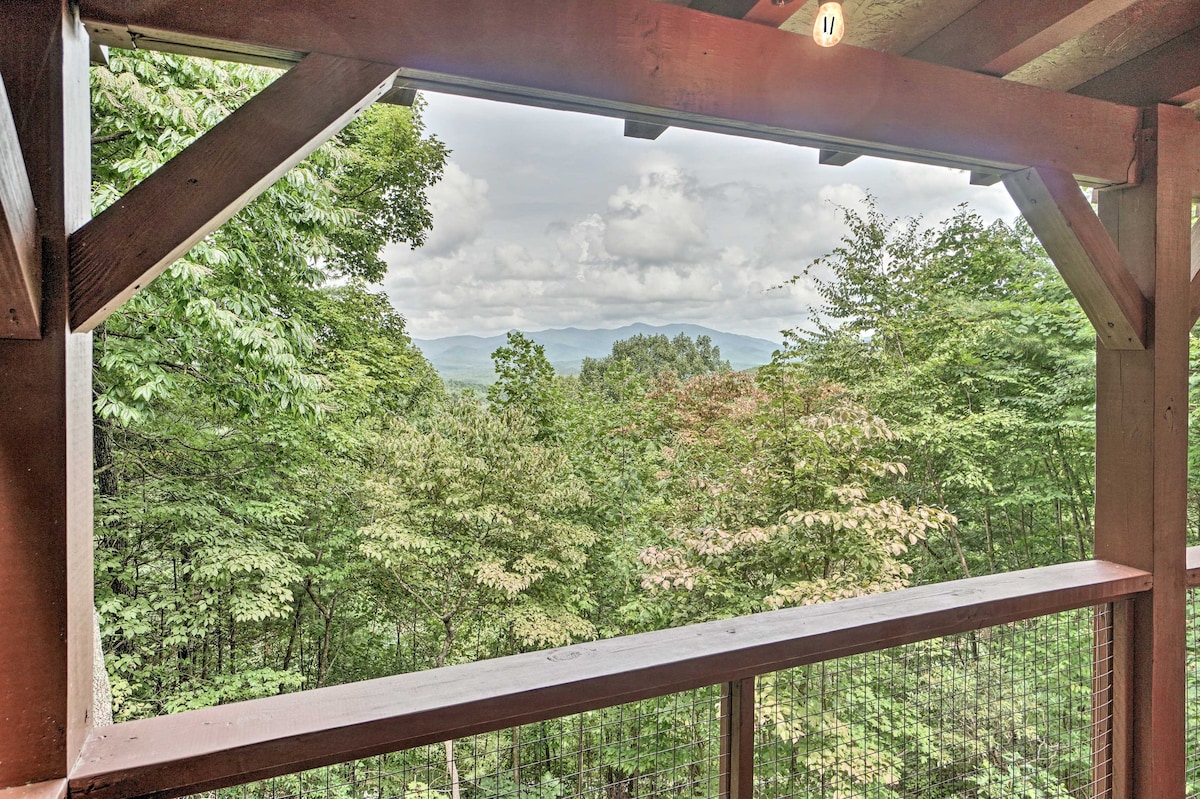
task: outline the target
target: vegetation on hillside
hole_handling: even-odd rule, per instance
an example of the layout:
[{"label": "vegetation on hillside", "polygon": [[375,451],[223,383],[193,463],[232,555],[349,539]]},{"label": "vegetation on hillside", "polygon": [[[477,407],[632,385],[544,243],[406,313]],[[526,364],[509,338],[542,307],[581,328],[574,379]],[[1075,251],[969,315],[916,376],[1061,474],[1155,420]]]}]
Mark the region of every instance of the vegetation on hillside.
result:
[{"label": "vegetation on hillside", "polygon": [[[871,204],[844,211],[849,232],[839,248],[800,272],[822,296],[811,333],[795,333],[770,365],[751,373],[732,371],[710,340],[645,335],[614,345],[610,357],[587,361],[579,378],[556,376],[541,347],[517,333],[493,354],[498,378],[484,396],[451,393],[408,338],[403,317],[367,285],[383,274],[378,252],[386,241],[421,245],[431,223],[425,192],[440,176],[448,151],[423,129],[419,105],[374,108],[180,261],[95,333],[96,596],[118,719],[135,718],[675,625],[1088,557],[1093,534],[1093,338],[1085,319],[1024,225],[986,224],[965,208],[941,224],[889,219]],[[759,683],[760,793],[773,797],[820,789],[832,795],[907,796],[1082,795],[1090,765],[1088,744],[1091,650],[1053,618],[763,678]],[[708,796],[716,776],[714,697],[653,700],[632,711],[595,711],[541,753],[496,735],[440,745],[434,763],[399,787],[428,797],[488,799],[516,789],[547,799],[588,792],[623,799],[649,791]],[[93,72],[95,205],[109,203],[270,79],[264,71],[143,53],[113,56]],[[1011,679],[1011,694],[979,704],[996,689],[980,663]],[[660,766],[663,749],[688,752],[687,767]],[[1061,681],[1040,682],[1035,664],[1052,664]]]}]

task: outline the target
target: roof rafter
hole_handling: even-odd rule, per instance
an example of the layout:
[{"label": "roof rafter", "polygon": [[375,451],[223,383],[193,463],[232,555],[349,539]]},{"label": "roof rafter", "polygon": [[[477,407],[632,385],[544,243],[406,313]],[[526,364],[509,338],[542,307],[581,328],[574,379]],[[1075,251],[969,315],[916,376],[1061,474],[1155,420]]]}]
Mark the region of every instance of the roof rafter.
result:
[{"label": "roof rafter", "polygon": [[152,0],[80,0],[81,13],[95,29],[138,34],[140,48],[182,41],[228,51],[247,46],[261,52],[316,52],[394,65],[413,87],[747,136],[837,150],[997,172],[1037,165],[1053,167],[1100,185],[1127,183],[1137,162],[1135,136],[1141,114],[1135,109],[1062,94],[845,45],[826,51],[806,37],[647,0],[463,0],[452,7],[435,2],[362,0],[350,16],[324,0],[249,0],[229,7],[163,3]]},{"label": "roof rafter", "polygon": [[196,244],[334,134],[391,87],[395,69],[391,66],[316,54],[307,57],[71,236],[71,325],[77,332],[90,330]]},{"label": "roof rafter", "polygon": [[1169,41],[1073,88],[1071,93],[1137,106],[1148,106],[1159,102],[1163,99],[1183,95],[1200,86],[1200,61],[1195,57],[1200,44],[1200,26]]},{"label": "roof rafter", "polygon": [[1003,76],[1080,34],[1116,13],[1134,4],[1138,0],[983,0],[909,52],[908,57],[998,76]]},{"label": "roof rafter", "polygon": [[40,337],[41,301],[42,295],[40,242],[37,231],[37,211],[14,118],[2,78],[0,78],[0,338],[36,339]]}]

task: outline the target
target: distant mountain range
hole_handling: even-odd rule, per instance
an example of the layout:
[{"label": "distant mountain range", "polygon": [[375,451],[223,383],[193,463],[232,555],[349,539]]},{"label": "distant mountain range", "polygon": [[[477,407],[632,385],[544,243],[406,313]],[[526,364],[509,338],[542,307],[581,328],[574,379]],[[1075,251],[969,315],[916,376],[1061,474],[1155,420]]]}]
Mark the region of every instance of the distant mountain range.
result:
[{"label": "distant mountain range", "polygon": [[[707,334],[720,350],[721,355],[736,371],[767,364],[780,344],[759,338],[722,332],[698,325],[678,324],[655,326],[638,323],[615,329],[589,329],[567,328],[529,332],[524,334],[545,348],[546,355],[558,374],[577,374],[584,357],[601,358],[610,354],[613,343],[639,334],[648,335],[662,334],[672,338],[681,333],[694,338]],[[444,379],[487,385],[495,380],[490,354],[507,342],[504,334],[487,337],[466,335],[431,339],[413,339]]]}]

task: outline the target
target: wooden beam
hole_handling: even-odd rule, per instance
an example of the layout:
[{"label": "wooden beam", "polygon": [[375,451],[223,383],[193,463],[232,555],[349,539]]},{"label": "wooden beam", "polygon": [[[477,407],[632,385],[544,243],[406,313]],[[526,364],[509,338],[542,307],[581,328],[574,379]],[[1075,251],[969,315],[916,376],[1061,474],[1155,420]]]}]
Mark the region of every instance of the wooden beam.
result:
[{"label": "wooden beam", "polygon": [[[1081,4],[1068,3],[1063,10],[1077,4],[1077,9],[1061,16],[1040,30],[1029,31],[1030,36],[975,69],[986,74],[1004,76],[1031,62],[1136,4],[1141,0],[1091,0]],[[994,30],[990,34],[1003,36],[1005,28]]]},{"label": "wooden beam", "polygon": [[992,186],[1002,182],[1004,176],[1000,174],[975,171],[971,171],[968,184],[976,186]]},{"label": "wooden beam", "polygon": [[395,67],[316,54],[310,55],[163,166],[71,237],[71,319],[74,330],[88,331],[272,183],[338,131],[390,87]]},{"label": "wooden beam", "polygon": [[90,42],[90,54],[91,64],[106,67],[109,65],[109,47],[95,42]]},{"label": "wooden beam", "polygon": [[96,729],[71,778],[72,796],[112,799],[154,795],[164,799],[290,772],[719,683],[804,664],[1111,601],[1143,592],[1151,586],[1145,571],[1091,561],[964,580],[601,641],[194,711]]},{"label": "wooden beam", "polygon": [[637,121],[638,120],[625,120],[624,129],[624,136],[626,137],[650,140],[656,140],[661,134],[667,130],[667,126],[654,123]]},{"label": "wooden beam", "polygon": [[416,101],[418,91],[402,84],[396,81],[391,87],[380,96],[376,102],[383,104],[397,105],[402,106],[409,107],[413,106]]},{"label": "wooden beam", "polygon": [[691,9],[722,16],[777,28],[784,24],[805,5],[801,0],[791,0],[778,4],[772,0],[692,0],[688,5]]},{"label": "wooden beam", "polygon": [[40,337],[41,299],[41,284],[40,239],[37,228],[37,212],[15,123],[4,82],[0,77],[0,338],[34,339]]},{"label": "wooden beam", "polygon": [[1169,41],[1071,89],[1072,93],[1134,106],[1149,106],[1187,93],[1200,85],[1200,26]]},{"label": "wooden beam", "polygon": [[1122,351],[1098,347],[1097,362],[1095,547],[1097,555],[1154,572],[1154,590],[1133,600],[1132,622],[1115,643],[1128,647],[1132,671],[1122,675],[1130,693],[1132,796],[1180,799],[1184,796],[1185,618],[1185,545],[1187,521],[1189,350],[1191,321],[1188,294],[1190,274],[1190,214],[1196,182],[1195,163],[1200,154],[1200,125],[1187,110],[1161,105],[1148,111],[1143,178],[1140,186],[1100,194],[1100,215],[1141,288],[1154,304],[1147,350]]},{"label": "wooden beam", "polygon": [[910,51],[908,57],[977,72],[994,60],[1003,58],[1013,50],[1026,44],[1031,39],[1039,36],[1047,44],[1051,39],[1045,36],[1047,30],[1089,5],[1090,0],[983,0]]},{"label": "wooden beam", "polygon": [[1126,267],[1114,241],[1092,209],[1072,176],[1045,168],[1031,168],[1004,176],[1005,186],[1097,330],[1098,339],[1108,349],[1144,349],[1147,343],[1147,316],[1146,299],[1134,278]]},{"label": "wooden beam", "polygon": [[856,153],[839,152],[835,150],[821,149],[818,155],[819,163],[823,165],[844,166],[858,159],[860,155]]},{"label": "wooden beam", "polygon": [[20,34],[0,36],[0,64],[37,210],[37,234],[42,241],[41,276],[42,337],[36,340],[0,340],[0,507],[0,619],[4,619],[0,661],[0,788],[64,779],[91,727],[93,642],[91,336],[68,334],[67,234],[86,221],[90,211],[90,144],[87,37],[67,0],[7,0],[2,7],[6,27]]},{"label": "wooden beam", "polygon": [[323,0],[254,0],[221,7],[136,0],[80,0],[81,11],[95,29],[123,30],[140,35],[139,47],[178,39],[232,50],[236,41],[256,50],[315,52],[391,64],[415,87],[889,157],[999,172],[1036,165],[1053,167],[1099,185],[1126,183],[1137,160],[1133,139],[1141,118],[1138,110],[849,46],[821,49],[810,38],[647,0],[463,0],[457,4],[363,1],[350,16]]}]

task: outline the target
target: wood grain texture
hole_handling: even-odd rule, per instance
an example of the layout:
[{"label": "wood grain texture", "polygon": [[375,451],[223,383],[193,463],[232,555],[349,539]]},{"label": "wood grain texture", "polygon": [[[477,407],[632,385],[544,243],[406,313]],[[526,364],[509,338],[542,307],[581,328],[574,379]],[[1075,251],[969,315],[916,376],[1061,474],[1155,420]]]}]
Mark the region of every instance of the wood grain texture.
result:
[{"label": "wood grain texture", "polygon": [[983,0],[907,53],[912,58],[968,70],[977,71],[1038,35],[1044,37],[1045,31],[1089,5],[1089,0]]},{"label": "wood grain texture", "polygon": [[1072,176],[1044,168],[1032,168],[1003,176],[1004,184],[1092,323],[1103,346],[1112,349],[1144,349],[1147,342],[1147,304],[1140,288],[1127,268],[1115,243],[1083,195]]},{"label": "wood grain texture", "polygon": [[1102,23],[1110,17],[1123,12],[1138,0],[1091,0],[1079,8],[1033,34],[1023,41],[979,68],[982,73],[1000,76],[1007,75],[1047,53]]},{"label": "wood grain texture", "polygon": [[71,237],[71,319],[74,330],[87,332],[281,176],[338,131],[390,87],[395,67],[313,54],[294,67],[138,185]]},{"label": "wood grain texture", "polygon": [[1123,8],[1079,35],[1065,42],[1007,75],[1009,79],[1027,84],[1066,91],[1145,53],[1200,25],[1200,3],[1171,0],[1140,0]]},{"label": "wood grain texture", "polygon": [[0,64],[38,211],[38,234],[42,241],[42,339],[0,341],[0,485],[0,703],[0,787],[63,779],[90,728],[92,669],[92,568],[91,337],[68,334],[67,235],[86,220],[89,212],[90,170],[88,73],[89,49],[86,35],[64,2],[13,0],[4,4],[5,23],[22,35],[0,37]]},{"label": "wood grain texture", "polygon": [[37,229],[37,212],[12,112],[3,81],[0,75],[0,338],[34,339],[40,337],[41,285],[40,240]]},{"label": "wood grain texture", "polygon": [[966,580],[680,628],[236,704],[96,729],[71,777],[72,795],[110,799],[139,796],[174,796],[582,711],[744,678],[774,670],[1049,613],[1108,602],[1147,590],[1151,583],[1144,571],[1102,562],[1090,561]]},{"label": "wood grain texture", "polygon": [[321,53],[396,65],[415,87],[843,150],[1003,172],[1032,165],[1049,166],[1099,184],[1125,183],[1136,158],[1133,142],[1140,115],[1134,109],[1084,98],[1039,91],[1028,86],[844,45],[827,50],[805,37],[646,0],[615,0],[600,5],[586,0],[466,0],[453,6],[408,0],[357,3],[352,14],[323,0],[249,0],[226,9],[140,0],[81,0],[81,12],[96,25],[121,26],[161,41],[175,35],[218,44],[239,41],[251,47]]},{"label": "wood grain texture", "polygon": [[1126,641],[1118,637],[1115,646],[1128,648],[1132,672],[1124,675],[1132,710],[1130,766],[1133,796],[1184,797],[1185,612],[1188,376],[1191,315],[1188,291],[1190,279],[1190,215],[1193,190],[1197,187],[1196,163],[1200,158],[1200,124],[1184,109],[1158,105],[1148,113],[1142,182],[1138,187],[1101,193],[1101,216],[1143,291],[1154,303],[1149,349],[1140,353],[1099,348],[1097,356],[1097,423],[1096,550],[1098,556],[1150,570],[1156,575],[1153,592],[1134,599]]},{"label": "wood grain texture", "polygon": [[[977,4],[981,0],[844,0],[843,5],[847,21],[847,29],[842,43],[899,55],[908,52]],[[819,0],[803,0],[803,7],[780,28],[800,35],[811,36]]]},{"label": "wood grain texture", "polygon": [[1190,92],[1200,86],[1200,26],[1087,81],[1073,88],[1073,93],[1134,106],[1146,106],[1178,98],[1186,100]]}]

